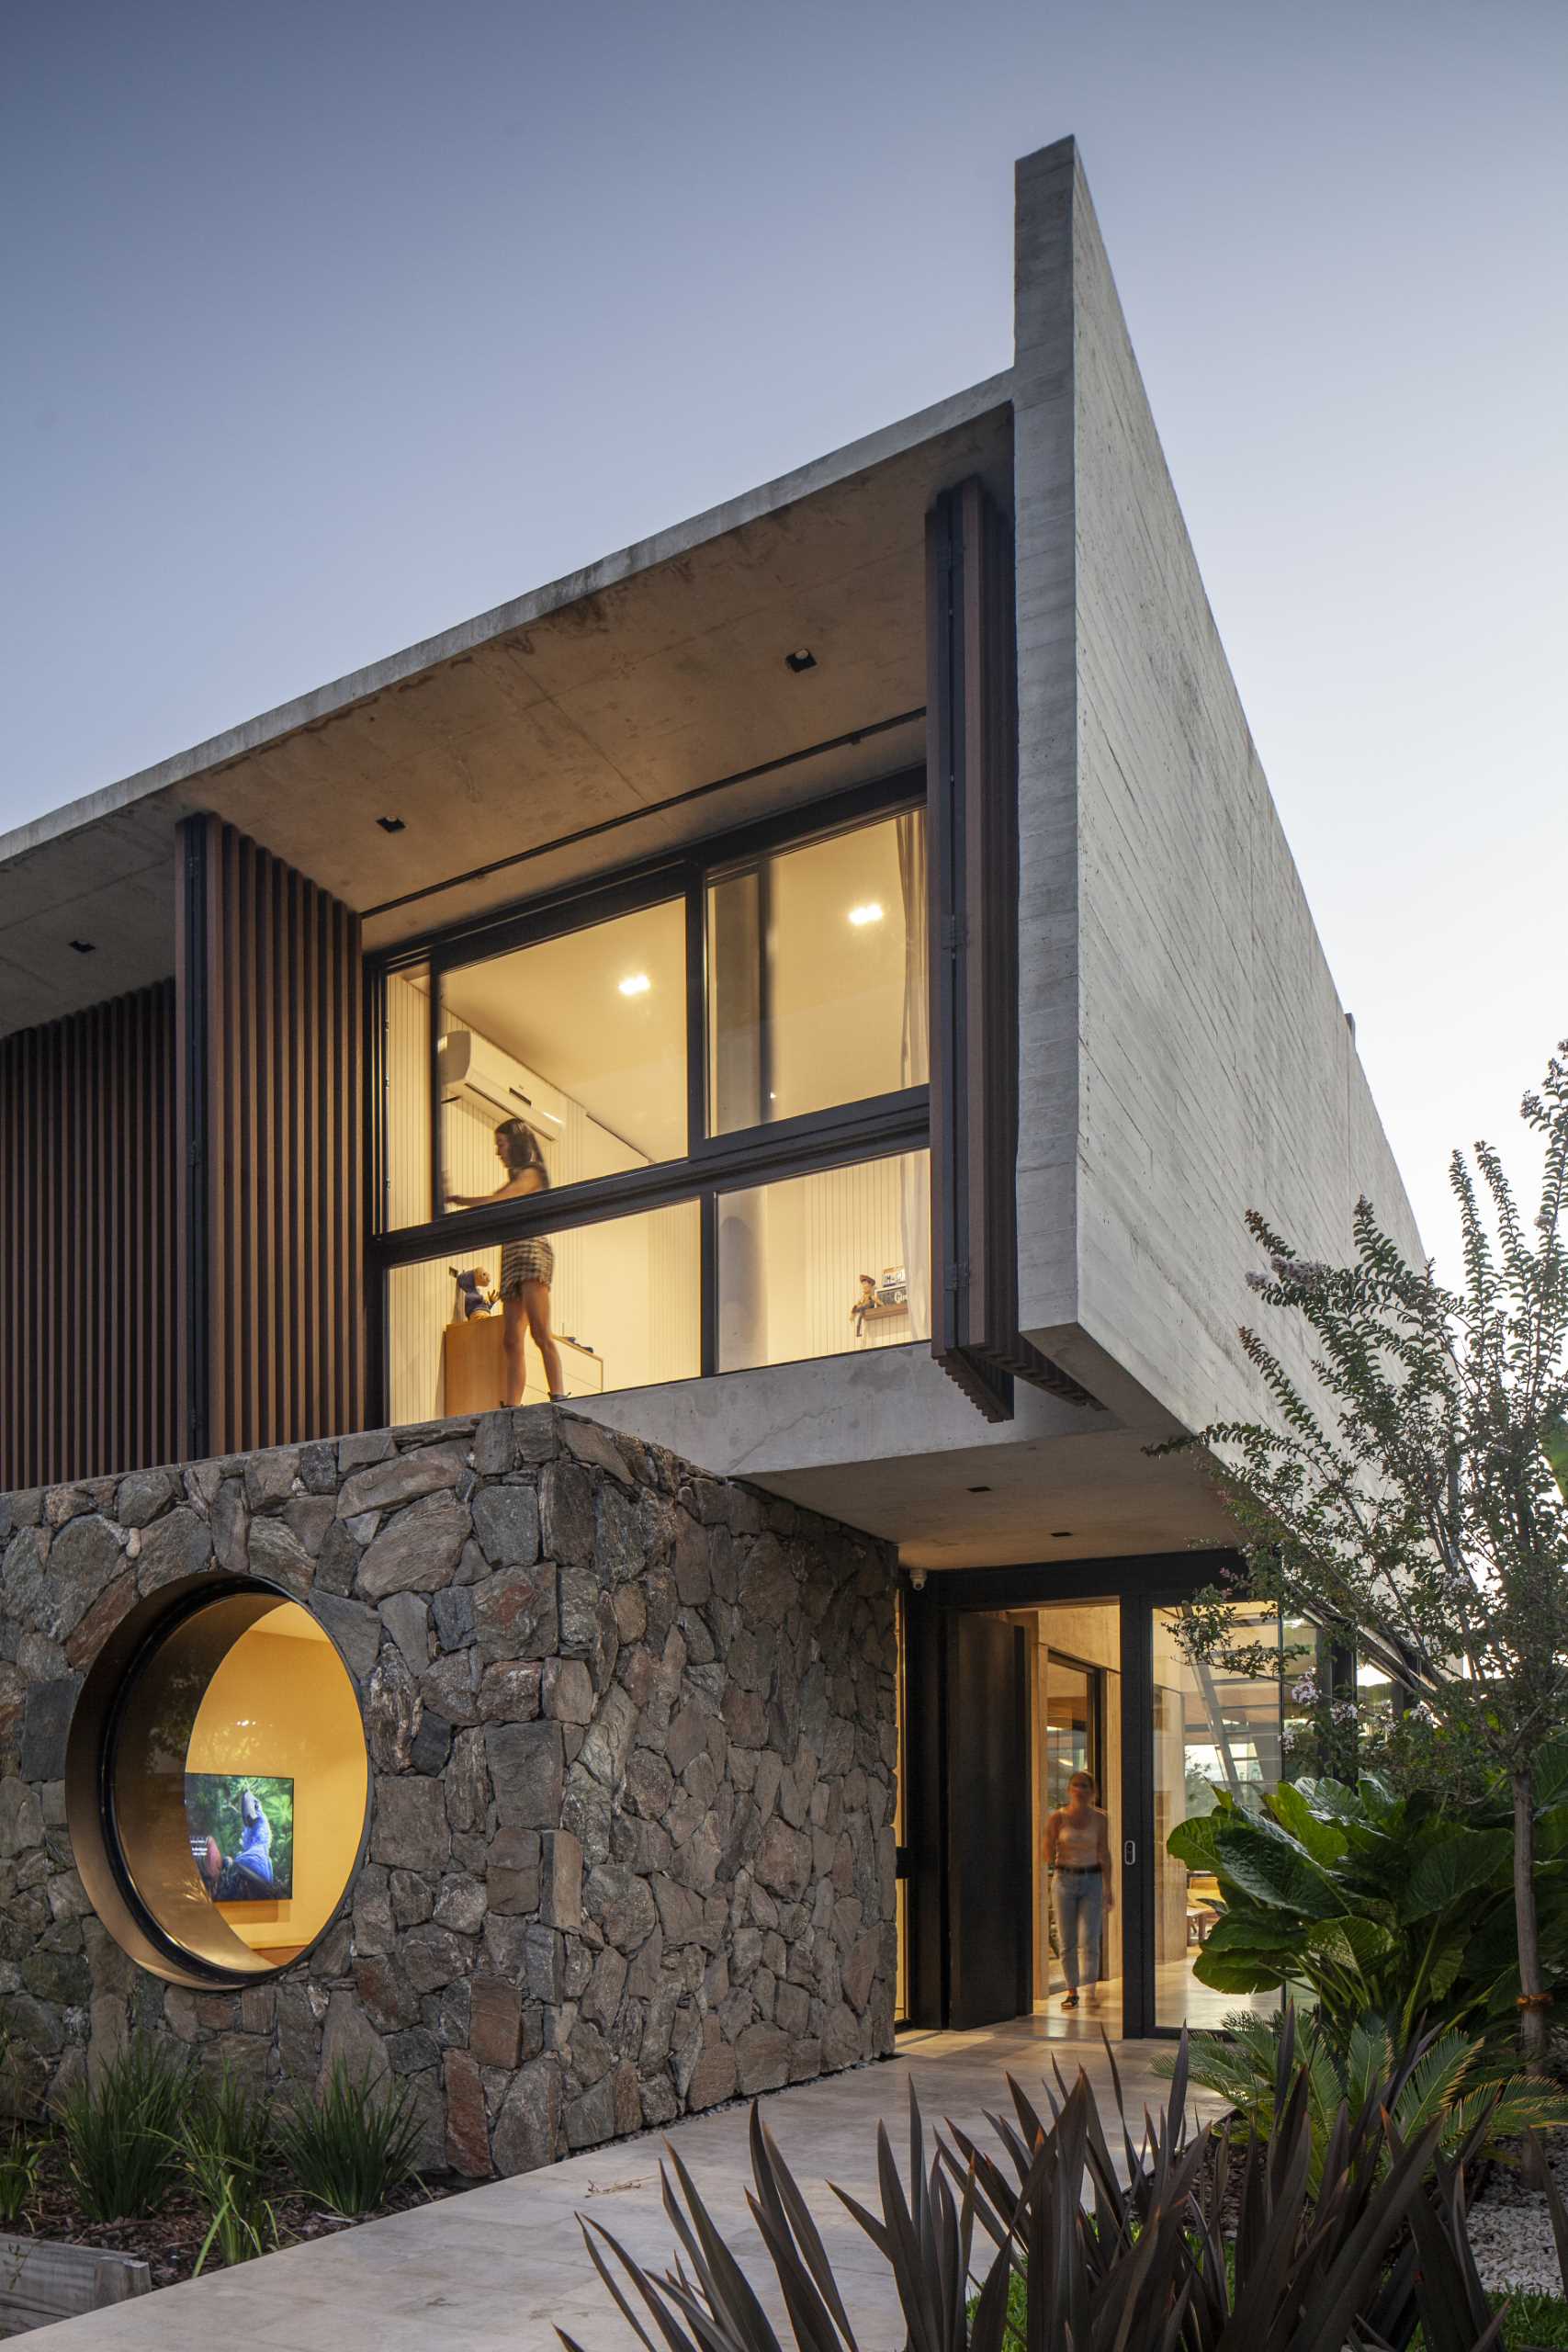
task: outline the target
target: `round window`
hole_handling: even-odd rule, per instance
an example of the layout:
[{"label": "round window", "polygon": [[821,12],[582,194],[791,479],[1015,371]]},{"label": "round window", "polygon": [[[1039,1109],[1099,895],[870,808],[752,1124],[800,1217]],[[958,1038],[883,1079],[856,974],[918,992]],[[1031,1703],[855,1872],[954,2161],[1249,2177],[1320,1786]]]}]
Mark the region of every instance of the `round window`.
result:
[{"label": "round window", "polygon": [[368,1795],[367,1744],[355,1688],[333,1642],[304,1607],[269,1585],[195,1578],[143,1602],[117,1630],[85,1682],[72,1731],[67,1783],[68,1817],[80,1869],[99,1916],[133,1957],[166,1978],[193,1984],[255,1977],[287,1966],[317,1940],[337,1910],[364,1849]]}]

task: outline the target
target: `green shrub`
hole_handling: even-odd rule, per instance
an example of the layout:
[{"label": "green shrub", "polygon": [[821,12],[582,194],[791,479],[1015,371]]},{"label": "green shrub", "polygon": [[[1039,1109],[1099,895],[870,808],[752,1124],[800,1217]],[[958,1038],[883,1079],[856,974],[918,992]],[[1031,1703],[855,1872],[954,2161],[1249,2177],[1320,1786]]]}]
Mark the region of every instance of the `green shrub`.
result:
[{"label": "green shrub", "polygon": [[38,2138],[15,2126],[0,2139],[0,2224],[13,2229],[26,2221],[35,2197],[44,2145]]},{"label": "green shrub", "polygon": [[274,2130],[280,2157],[295,2188],[331,2212],[351,2219],[375,2211],[398,2188],[415,2177],[418,2123],[407,2085],[376,2086],[366,2079],[355,2079],[340,2063],[317,2098],[300,2098],[279,2117]]},{"label": "green shrub", "polygon": [[[953,2128],[931,2158],[912,2086],[907,2183],[885,2127],[877,2132],[879,2212],[839,2193],[892,2277],[908,2343],[928,2352],[1343,2352],[1348,2344],[1405,2346],[1420,2325],[1429,2352],[1492,2352],[1498,2324],[1469,2256],[1461,2171],[1440,2154],[1438,2121],[1403,2140],[1373,2096],[1355,2115],[1342,2106],[1312,2195],[1312,2146],[1306,2069],[1282,2083],[1272,2136],[1235,2146],[1224,2132],[1189,2131],[1184,2047],[1178,2053],[1168,2109],[1136,2146],[1122,2114],[1122,2178],[1086,2075],[1051,2090],[1045,2116],[1009,2077],[1011,2111],[993,2118],[1001,2152]],[[641,2343],[672,2352],[776,2352],[781,2339],[674,2148],[663,2171],[665,2204],[679,2243],[674,2265],[650,2273],[598,2222],[581,2224],[599,2277]],[[852,2352],[857,2332],[847,2303],[864,2262],[837,2279],[805,2199],[753,2105],[750,2210],[801,2352]],[[1472,2154],[1491,2119],[1483,2116],[1463,2153]],[[1551,2206],[1561,2250],[1568,2225]]]},{"label": "green shrub", "polygon": [[151,2034],[132,2036],[96,2076],[79,2084],[60,2100],[58,2114],[68,2175],[85,2216],[96,2222],[141,2216],[157,2210],[179,2171],[178,2133],[182,2113],[192,2093],[189,2064]]},{"label": "green shrub", "polygon": [[[1483,2128],[1483,2153],[1529,2131],[1568,2126],[1568,2097],[1546,2078],[1498,2069],[1487,2060],[1484,2045],[1454,2031],[1425,2039],[1399,2053],[1380,2019],[1359,2020],[1343,2046],[1321,2019],[1289,2007],[1270,2019],[1242,2012],[1228,2018],[1221,2033],[1194,2035],[1190,2045],[1190,2079],[1224,2098],[1235,2109],[1243,2129],[1267,2140],[1273,2132],[1282,2090],[1287,2097],[1298,2072],[1304,2077],[1313,2150],[1308,2186],[1317,2194],[1329,2140],[1342,2109],[1359,2114],[1373,2100],[1387,2113],[1401,2141],[1437,2122],[1442,2154],[1456,2158]],[[1156,2072],[1170,2075],[1175,2061],[1156,2058]]]},{"label": "green shrub", "polygon": [[[1331,1780],[1288,1782],[1245,1808],[1221,1789],[1213,1812],[1190,1817],[1169,1834],[1168,1850],[1191,1870],[1217,1877],[1224,1907],[1193,1965],[1199,1981],[1236,1995],[1290,1985],[1311,1992],[1320,2015],[1343,2044],[1362,2016],[1382,2017],[1400,2046],[1434,2029],[1512,2030],[1518,1984],[1512,1872],[1514,1827],[1499,1799],[1461,1822],[1419,1791],[1397,1797],[1378,1777],[1367,1774],[1354,1788]],[[1568,1979],[1568,1804],[1555,1802],[1538,1815],[1538,1896],[1548,1983]]]},{"label": "green shrub", "polygon": [[276,2247],[280,2236],[275,2208],[267,2193],[269,2172],[276,2162],[270,2104],[265,2097],[226,2071],[215,2082],[204,2083],[190,2099],[178,2139],[179,2164],[209,2224],[192,2275],[200,2274],[215,2249],[228,2267]]}]

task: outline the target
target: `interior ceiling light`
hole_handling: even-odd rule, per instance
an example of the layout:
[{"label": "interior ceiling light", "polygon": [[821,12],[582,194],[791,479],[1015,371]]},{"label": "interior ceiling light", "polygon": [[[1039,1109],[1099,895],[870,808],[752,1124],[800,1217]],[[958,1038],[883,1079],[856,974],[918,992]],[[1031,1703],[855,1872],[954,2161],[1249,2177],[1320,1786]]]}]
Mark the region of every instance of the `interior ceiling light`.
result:
[{"label": "interior ceiling light", "polygon": [[381,816],[376,820],[379,828],[389,834],[394,834],[405,830],[405,820],[399,817],[391,816]]},{"label": "interior ceiling light", "polygon": [[88,955],[96,951],[96,943],[79,939],[72,939],[69,944],[73,950],[80,955]]},{"label": "interior ceiling light", "polygon": [[634,998],[648,993],[651,987],[650,977],[644,972],[625,977],[618,984],[619,992],[626,998]]},{"label": "interior ceiling light", "polygon": [[793,673],[799,674],[817,667],[816,657],[809,648],[803,647],[787,653],[785,657],[786,665]]},{"label": "interior ceiling light", "polygon": [[863,927],[881,922],[884,917],[884,910],[880,903],[873,901],[857,905],[850,910],[848,918],[852,926]]}]

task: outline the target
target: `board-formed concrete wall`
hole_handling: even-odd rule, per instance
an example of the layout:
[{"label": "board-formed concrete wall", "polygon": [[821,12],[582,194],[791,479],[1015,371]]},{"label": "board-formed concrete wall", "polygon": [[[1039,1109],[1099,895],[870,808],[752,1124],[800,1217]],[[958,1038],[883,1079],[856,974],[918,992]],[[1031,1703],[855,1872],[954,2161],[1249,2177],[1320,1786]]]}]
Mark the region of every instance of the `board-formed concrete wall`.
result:
[{"label": "board-formed concrete wall", "polygon": [[[293,2085],[319,2080],[336,2063],[408,2080],[423,2123],[423,2161],[474,2177],[518,2170],[733,2096],[812,2076],[891,2050],[895,1962],[893,1566],[886,1546],[551,1408],[533,1408],[0,1498],[0,2030],[14,2038],[6,2087],[15,2098],[47,2096],[138,2027],[172,2035],[208,2061]],[[275,1979],[201,1994],[169,1986],[132,1964],[93,1914],[70,1849],[63,1781],[68,1728],[82,1678],[125,1612],[152,1592],[214,1569],[265,1577],[300,1600],[335,1641],[360,1692],[373,1772],[368,1850],[336,1919],[311,1953]]]},{"label": "board-formed concrete wall", "polygon": [[1021,1321],[1042,1347],[1071,1363],[1079,1333],[1184,1426],[1258,1411],[1262,1401],[1235,1335],[1254,1310],[1245,1275],[1260,1262],[1242,1219],[1255,1206],[1312,1257],[1347,1257],[1354,1202],[1365,1191],[1408,1253],[1421,1245],[1239,703],[1161,450],[1074,144],[1067,140],[1019,165],[1017,424],[1023,1001],[1020,1185]]}]

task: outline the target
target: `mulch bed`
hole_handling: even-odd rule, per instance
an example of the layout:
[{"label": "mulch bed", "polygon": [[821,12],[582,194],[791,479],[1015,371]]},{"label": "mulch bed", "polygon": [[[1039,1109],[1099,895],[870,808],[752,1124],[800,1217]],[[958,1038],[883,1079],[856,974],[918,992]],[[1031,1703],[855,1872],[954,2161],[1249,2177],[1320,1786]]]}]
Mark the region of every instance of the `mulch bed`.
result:
[{"label": "mulch bed", "polygon": [[[47,2156],[26,2222],[15,2234],[104,2249],[147,2260],[155,2289],[191,2278],[211,2220],[186,2190],[175,2189],[156,2215],[96,2222],[85,2218],[56,2158]],[[448,2196],[476,2184],[438,2178],[431,2182],[407,2184],[375,2212],[347,2222],[299,2196],[283,2194],[272,2199],[281,2246],[322,2237]],[[223,2267],[215,2244],[202,2275]]]}]

